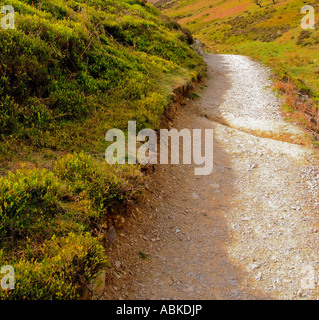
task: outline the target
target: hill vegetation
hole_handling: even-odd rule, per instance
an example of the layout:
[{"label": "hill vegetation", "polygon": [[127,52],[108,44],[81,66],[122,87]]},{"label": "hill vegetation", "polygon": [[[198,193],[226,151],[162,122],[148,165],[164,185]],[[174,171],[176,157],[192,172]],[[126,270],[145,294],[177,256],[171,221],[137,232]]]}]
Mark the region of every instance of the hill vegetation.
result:
[{"label": "hill vegetation", "polygon": [[[300,9],[305,5],[313,5],[315,12],[318,26],[319,8],[318,1],[286,0],[273,1],[269,0],[261,1],[261,7],[251,0],[176,0],[170,1],[162,0],[156,3],[164,12],[184,26],[190,29],[194,35],[206,45],[206,50],[213,53],[227,53],[247,55],[260,61],[272,68],[278,81],[276,86],[284,91],[286,95],[285,111],[298,110],[298,117],[307,118],[302,120],[310,130],[315,138],[319,138],[317,115],[319,100],[319,30],[317,25],[315,30],[309,29],[304,31],[301,27],[301,20],[303,16]],[[302,94],[312,98],[311,102]],[[297,99],[298,94],[302,99]]]},{"label": "hill vegetation", "polygon": [[136,120],[138,128],[158,128],[165,110],[171,101],[175,85],[198,79],[205,71],[204,61],[190,47],[192,37],[189,31],[164,16],[154,7],[141,0],[63,0],[32,1],[13,0],[9,2],[15,9],[15,29],[0,30],[0,168],[2,175],[0,179],[0,265],[14,265],[16,280],[15,290],[0,290],[0,298],[5,299],[75,299],[81,297],[86,287],[108,263],[102,244],[106,241],[106,231],[119,220],[127,205],[137,200],[143,190],[144,180],[139,168],[135,166],[110,166],[102,159],[107,146],[104,140],[105,134],[111,128],[127,129],[128,120]]}]

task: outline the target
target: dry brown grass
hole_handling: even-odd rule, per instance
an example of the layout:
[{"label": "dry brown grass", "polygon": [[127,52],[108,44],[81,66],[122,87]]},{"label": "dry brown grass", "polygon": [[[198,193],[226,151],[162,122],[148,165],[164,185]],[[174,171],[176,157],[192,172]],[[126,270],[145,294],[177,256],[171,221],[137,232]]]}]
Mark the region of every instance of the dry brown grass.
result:
[{"label": "dry brown grass", "polygon": [[305,96],[300,95],[297,88],[291,81],[285,82],[281,81],[277,81],[274,85],[275,88],[283,94],[285,101],[285,112],[288,112],[290,118],[298,122],[303,124],[311,135],[316,141],[319,141],[319,109],[316,105],[313,100]]}]

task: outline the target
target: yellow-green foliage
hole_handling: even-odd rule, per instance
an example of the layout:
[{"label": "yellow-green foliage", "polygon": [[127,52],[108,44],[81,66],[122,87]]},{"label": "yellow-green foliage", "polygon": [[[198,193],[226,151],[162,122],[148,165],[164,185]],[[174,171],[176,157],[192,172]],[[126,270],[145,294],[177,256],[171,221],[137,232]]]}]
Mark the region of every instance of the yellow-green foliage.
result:
[{"label": "yellow-green foliage", "polygon": [[81,153],[66,156],[55,163],[53,172],[46,169],[21,169],[0,178],[0,265],[8,264],[14,266],[16,273],[16,286],[14,290],[0,291],[0,298],[11,299],[62,299],[78,298],[83,292],[84,285],[96,277],[103,267],[107,266],[107,260],[100,243],[101,231],[105,230],[113,214],[118,214],[122,206],[136,200],[143,190],[143,181],[141,172],[134,166],[111,166],[88,155]]},{"label": "yellow-green foliage", "polygon": [[200,74],[204,71],[204,61],[188,46],[192,41],[191,33],[177,25],[172,26],[170,20],[160,15],[158,10],[141,0],[97,0],[93,1],[75,0],[49,0],[45,1],[13,0],[9,3],[15,8],[16,25],[14,30],[0,30],[0,138],[2,158],[8,159],[17,144],[30,146],[34,149],[47,148],[55,150],[83,146],[83,141],[75,141],[79,124],[84,126],[99,113],[99,123],[93,126],[100,129],[98,136],[88,133],[85,145],[90,149],[94,142],[103,140],[106,130],[130,120],[136,120],[141,127],[157,127],[169,97],[166,88],[156,85],[163,79],[168,79],[171,74],[179,73],[182,79],[191,79],[191,73]]},{"label": "yellow-green foliage", "polygon": [[34,253],[34,257],[30,259],[23,257],[13,260],[9,260],[4,257],[3,252],[0,252],[0,261],[1,265],[5,265],[9,264],[13,266],[15,271],[15,288],[11,290],[0,290],[0,299],[14,300],[17,299],[39,300],[48,299],[75,299],[80,298],[84,288],[92,279],[96,278],[102,268],[107,267],[108,263],[103,248],[99,243],[97,239],[92,237],[89,233],[80,235],[70,233],[68,236],[58,238],[54,236],[48,241],[44,242],[40,248]]},{"label": "yellow-green foliage", "polygon": [[56,162],[54,171],[60,179],[69,183],[72,194],[86,194],[94,203],[99,211],[105,212],[108,209],[113,210],[124,202],[128,202],[134,199],[134,197],[138,196],[143,185],[142,175],[135,166],[116,166],[110,165],[104,161],[102,162],[94,160],[91,156],[83,154],[70,154]]},{"label": "yellow-green foliage", "polygon": [[57,201],[60,185],[53,173],[46,170],[40,170],[36,169],[31,171],[25,170],[19,170],[15,173],[9,172],[8,177],[0,177],[0,238],[9,237],[16,238],[28,236],[40,227],[46,225],[59,210]]}]

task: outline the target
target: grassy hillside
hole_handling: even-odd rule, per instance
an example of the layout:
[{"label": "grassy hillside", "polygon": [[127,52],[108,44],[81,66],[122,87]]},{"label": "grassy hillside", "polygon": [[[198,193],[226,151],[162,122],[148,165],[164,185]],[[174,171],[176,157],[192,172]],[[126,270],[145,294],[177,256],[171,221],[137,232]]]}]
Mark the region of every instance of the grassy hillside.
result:
[{"label": "grassy hillside", "polygon": [[196,78],[201,68],[201,60],[189,47],[186,40],[191,41],[190,36],[166,19],[153,7],[139,0],[101,1],[16,1],[10,1],[16,11],[16,30],[0,30],[0,41],[1,45],[0,58],[1,63],[0,94],[1,98],[0,129],[1,147],[0,160],[6,160],[17,153],[17,149],[21,153],[47,148],[51,150],[67,150],[79,148],[97,150],[103,150],[98,143],[102,141],[106,131],[110,128],[117,127],[123,128],[127,126],[127,120],[135,119],[140,127],[157,127],[174,83],[187,79]]},{"label": "grassy hillside", "polygon": [[[200,39],[207,47],[207,51],[215,53],[230,53],[247,55],[257,59],[270,66],[280,80],[289,81],[299,89],[301,93],[312,96],[315,102],[308,109],[312,116],[312,121],[314,121],[315,109],[319,100],[319,30],[318,26],[319,10],[319,1],[285,0],[278,0],[275,5],[272,0],[263,0],[261,8],[250,0],[176,0],[170,1],[162,0],[158,2],[164,13],[175,19],[184,26],[190,29],[196,38]],[[316,14],[316,30],[302,30],[301,25],[301,20],[303,16],[300,11],[305,4],[314,6]],[[289,93],[294,90],[291,85],[280,84],[279,86]],[[298,107],[300,103],[293,104]]]},{"label": "grassy hillside", "polygon": [[[108,265],[102,244],[106,237],[106,230],[120,220],[125,207],[138,198],[143,189],[143,177],[136,166],[110,166],[102,159],[107,146],[104,137],[108,129],[115,128],[126,129],[128,120],[136,120],[138,129],[146,127],[157,128],[165,109],[171,101],[174,86],[198,78],[206,70],[203,61],[188,45],[193,41],[190,33],[160,13],[157,9],[141,0],[59,0],[33,1],[11,0],[10,4],[15,8],[16,25],[14,30],[0,30],[0,168],[2,175],[0,179],[0,265],[14,265],[16,273],[15,290],[0,290],[0,299],[75,299],[83,295],[83,288],[99,274],[100,270]],[[0,1],[0,7],[10,3]]]}]

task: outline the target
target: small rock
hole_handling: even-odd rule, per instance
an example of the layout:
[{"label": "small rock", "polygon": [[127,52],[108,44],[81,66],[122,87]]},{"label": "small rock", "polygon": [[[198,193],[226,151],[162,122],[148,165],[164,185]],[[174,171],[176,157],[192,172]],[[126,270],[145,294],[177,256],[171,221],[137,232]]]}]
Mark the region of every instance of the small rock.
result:
[{"label": "small rock", "polygon": [[262,274],[260,271],[255,278],[257,281],[260,281],[262,276]]},{"label": "small rock", "polygon": [[251,164],[249,167],[248,171],[249,171],[258,167],[258,164],[254,163],[255,164]]},{"label": "small rock", "polygon": [[111,246],[114,242],[116,238],[116,232],[113,226],[111,226],[107,232],[108,247],[109,246]]},{"label": "small rock", "polygon": [[232,294],[237,297],[239,296],[239,291],[237,290],[232,290]]},{"label": "small rock", "polygon": [[251,266],[252,270],[258,269],[261,265],[259,264],[252,264]]}]

